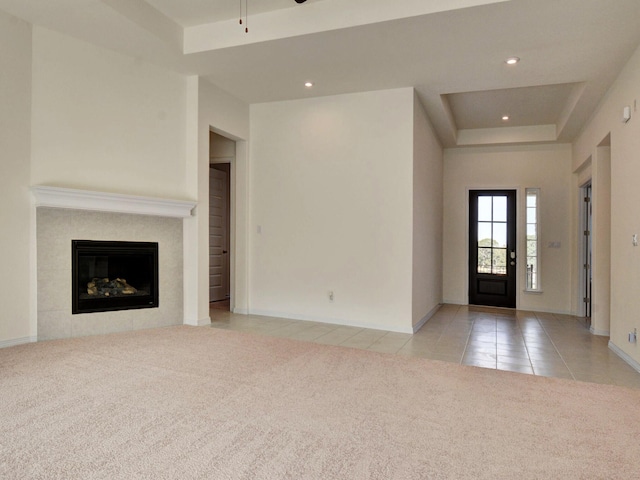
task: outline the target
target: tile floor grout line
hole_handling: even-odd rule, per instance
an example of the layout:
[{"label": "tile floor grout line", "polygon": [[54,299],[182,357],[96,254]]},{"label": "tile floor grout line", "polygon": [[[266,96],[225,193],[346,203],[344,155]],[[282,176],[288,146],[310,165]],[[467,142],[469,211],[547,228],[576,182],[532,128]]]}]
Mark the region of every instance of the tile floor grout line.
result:
[{"label": "tile floor grout line", "polygon": [[[469,340],[471,336],[471,333],[475,324],[476,319],[474,318],[468,333],[464,348],[459,361],[458,364],[463,365],[463,361],[469,344]],[[457,317],[461,307],[459,305],[453,318],[454,322],[456,317]]]},{"label": "tile floor grout line", "polygon": [[[329,332],[318,337],[314,340],[319,340],[323,337],[337,330],[340,327],[337,327],[335,328]],[[337,344],[338,346],[342,344],[344,342],[348,340],[359,333],[359,332],[363,330],[364,329],[362,329],[357,332],[343,340],[340,344]]]},{"label": "tile floor grout line", "polygon": [[[464,359],[466,354],[470,339],[471,335],[471,333],[475,324],[475,320],[474,318],[466,340],[465,347],[463,351],[460,361],[461,366]],[[460,308],[459,306],[456,312],[456,317]]]},{"label": "tile floor grout line", "polygon": [[517,315],[515,318],[515,322],[516,326],[525,346],[525,348],[527,352],[527,357],[533,374],[535,375],[535,371],[529,352],[523,332],[518,317],[517,319]]},{"label": "tile floor grout line", "polygon": [[[400,348],[397,349],[395,353],[396,353],[406,345],[409,341],[411,337],[408,337],[404,342],[400,347]],[[393,332],[388,331],[384,336],[377,340],[382,340],[380,339],[384,338],[391,333],[395,333]],[[374,343],[375,345],[375,342]]]},{"label": "tile floor grout line", "polygon": [[[563,363],[569,372],[573,380],[577,380],[574,375],[572,370],[570,369],[561,353],[560,352],[555,343],[549,335],[547,330],[540,320],[537,314],[534,311],[534,315],[535,315],[538,322],[549,340],[560,357]],[[528,352],[528,347],[525,339],[525,346],[527,346],[527,350]]]}]

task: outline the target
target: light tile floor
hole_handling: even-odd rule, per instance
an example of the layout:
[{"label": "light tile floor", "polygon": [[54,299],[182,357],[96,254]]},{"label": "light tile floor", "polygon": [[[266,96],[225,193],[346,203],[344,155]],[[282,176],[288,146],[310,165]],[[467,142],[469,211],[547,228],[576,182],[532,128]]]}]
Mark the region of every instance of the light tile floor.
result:
[{"label": "light tile floor", "polygon": [[363,328],[261,316],[232,314],[219,305],[211,304],[212,327],[256,333],[266,335],[362,349],[385,353],[416,356],[474,366],[537,375],[640,388],[640,374],[608,348],[608,337],[596,336],[590,333],[584,319],[573,316],[456,305],[444,305],[415,335]]}]

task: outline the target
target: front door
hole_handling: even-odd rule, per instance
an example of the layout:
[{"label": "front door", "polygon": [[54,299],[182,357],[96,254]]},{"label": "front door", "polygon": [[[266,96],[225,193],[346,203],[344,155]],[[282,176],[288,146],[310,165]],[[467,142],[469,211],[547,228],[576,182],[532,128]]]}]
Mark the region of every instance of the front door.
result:
[{"label": "front door", "polygon": [[469,194],[469,304],[516,308],[516,190],[471,190]]}]

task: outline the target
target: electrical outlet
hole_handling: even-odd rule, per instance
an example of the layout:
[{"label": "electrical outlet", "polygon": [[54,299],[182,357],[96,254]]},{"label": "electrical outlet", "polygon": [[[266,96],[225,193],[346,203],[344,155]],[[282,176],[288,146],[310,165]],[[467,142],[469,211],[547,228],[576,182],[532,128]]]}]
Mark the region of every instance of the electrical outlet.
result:
[{"label": "electrical outlet", "polygon": [[333,291],[329,291],[328,294],[329,301],[332,302],[334,301],[334,293]]}]

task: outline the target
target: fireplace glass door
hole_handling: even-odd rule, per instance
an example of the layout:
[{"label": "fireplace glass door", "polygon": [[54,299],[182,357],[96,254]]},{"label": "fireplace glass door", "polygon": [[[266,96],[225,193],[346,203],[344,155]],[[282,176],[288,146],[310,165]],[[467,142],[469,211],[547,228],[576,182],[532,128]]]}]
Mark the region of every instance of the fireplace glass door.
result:
[{"label": "fireplace glass door", "polygon": [[72,314],[131,309],[158,307],[158,244],[151,242],[132,242],[72,240]]}]

